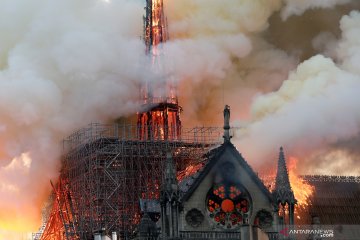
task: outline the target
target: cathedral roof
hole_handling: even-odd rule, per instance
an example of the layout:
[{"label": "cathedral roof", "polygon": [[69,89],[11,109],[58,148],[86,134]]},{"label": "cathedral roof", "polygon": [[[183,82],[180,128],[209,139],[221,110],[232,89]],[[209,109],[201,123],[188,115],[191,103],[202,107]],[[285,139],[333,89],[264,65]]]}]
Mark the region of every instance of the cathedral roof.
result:
[{"label": "cathedral roof", "polygon": [[339,224],[356,225],[360,225],[360,176],[337,176],[315,175],[307,175],[302,178],[310,184],[315,187],[315,190],[311,200],[310,206],[306,210],[308,215],[319,217],[321,224],[328,225]]},{"label": "cathedral roof", "polygon": [[212,150],[205,155],[206,163],[197,173],[182,180],[179,184],[180,189],[183,193],[182,201],[186,201],[190,197],[210,171],[216,164],[219,160],[221,155],[227,150],[233,155],[255,183],[268,198],[272,202],[272,198],[271,194],[257,175],[246,161],[237,150],[233,144],[229,141],[225,141],[221,146]]},{"label": "cathedral roof", "polygon": [[[227,104],[224,109],[224,134],[223,136],[224,140],[223,144],[205,154],[205,164],[198,172],[193,175],[182,180],[179,184],[179,188],[182,193],[181,201],[187,201],[209,173],[218,163],[221,159],[228,158],[234,159],[248,175],[264,194],[270,202],[274,202],[271,194],[257,175],[231,142],[230,129],[230,108]],[[223,156],[226,154],[228,156]]]}]

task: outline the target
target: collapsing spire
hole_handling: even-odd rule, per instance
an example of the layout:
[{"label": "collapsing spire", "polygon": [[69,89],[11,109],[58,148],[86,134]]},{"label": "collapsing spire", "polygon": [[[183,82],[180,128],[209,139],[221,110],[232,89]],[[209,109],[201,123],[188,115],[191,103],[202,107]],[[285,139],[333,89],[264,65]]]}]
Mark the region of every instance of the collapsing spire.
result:
[{"label": "collapsing spire", "polygon": [[231,137],[230,134],[230,107],[229,105],[225,105],[224,112],[224,134],[223,139],[224,137],[224,142],[230,142]]},{"label": "collapsing spire", "polygon": [[167,34],[167,29],[166,18],[164,13],[164,9],[163,0],[146,0],[146,6],[145,8],[146,12],[146,16],[144,16],[144,35],[146,47],[146,52],[149,53],[154,50],[153,48],[166,41],[168,37]]},{"label": "collapsing spire", "polygon": [[138,114],[138,128],[139,138],[145,140],[171,140],[180,139],[181,131],[181,123],[180,116],[182,109],[178,103],[177,90],[177,86],[171,77],[165,76],[162,62],[164,53],[162,46],[168,39],[166,19],[164,11],[164,7],[163,0],[146,0],[146,15],[144,18],[144,37],[146,48],[146,53],[149,57],[154,75],[159,79],[154,81],[150,78],[140,85],[140,100],[143,104],[142,109]]},{"label": "collapsing spire", "polygon": [[281,146],[279,155],[277,173],[276,177],[275,188],[273,194],[276,202],[283,204],[287,203],[290,204],[295,204],[296,202],[293,191],[292,191],[289,179],[288,172],[286,165],[285,157],[284,152],[282,147]]}]

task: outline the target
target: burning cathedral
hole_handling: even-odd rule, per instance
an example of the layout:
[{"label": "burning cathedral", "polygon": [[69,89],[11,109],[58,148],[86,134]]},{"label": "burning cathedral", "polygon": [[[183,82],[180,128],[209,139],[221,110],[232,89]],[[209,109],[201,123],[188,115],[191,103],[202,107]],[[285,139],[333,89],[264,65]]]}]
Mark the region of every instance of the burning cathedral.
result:
[{"label": "burning cathedral", "polygon": [[[74,133],[64,140],[64,154],[62,160],[62,167],[58,183],[53,185],[52,209],[48,215],[40,232],[34,238],[43,240],[52,239],[96,239],[241,239],[245,240],[270,239],[281,239],[280,230],[293,227],[295,219],[294,213],[297,202],[290,184],[284,150],[280,148],[275,186],[271,192],[231,142],[230,123],[230,106],[224,106],[224,128],[205,127],[183,128],[180,117],[182,109],[178,102],[176,84],[167,79],[156,84],[166,86],[165,90],[150,81],[143,84],[140,91],[143,110],[138,113],[136,124],[92,124]],[[164,17],[163,0],[146,0],[146,13],[144,20],[144,36],[147,54],[155,71],[161,69],[161,46],[168,38],[166,17]],[[308,181],[316,182],[319,177],[308,177]],[[355,178],[355,189],[359,185]],[[316,206],[323,209],[321,204]]]},{"label": "burning cathedral", "polygon": [[263,239],[279,239],[278,234],[279,230],[292,226],[294,222],[294,209],[296,202],[288,177],[283,148],[280,149],[275,189],[272,193],[265,187],[263,183],[230,141],[229,125],[230,111],[229,106],[226,106],[224,112],[224,142],[218,147],[204,154],[206,159],[204,166],[195,173],[178,182],[177,178],[176,167],[173,161],[171,153],[167,154],[160,196],[158,202],[160,210],[159,231],[157,225],[150,218],[148,206],[145,202],[144,214],[138,226],[137,239],[250,239],[254,240]]}]

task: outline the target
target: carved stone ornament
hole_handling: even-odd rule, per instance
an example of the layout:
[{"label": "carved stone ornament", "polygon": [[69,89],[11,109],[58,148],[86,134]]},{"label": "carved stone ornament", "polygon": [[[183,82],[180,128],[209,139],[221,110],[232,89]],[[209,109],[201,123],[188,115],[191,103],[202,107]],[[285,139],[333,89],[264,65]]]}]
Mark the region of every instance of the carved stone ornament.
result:
[{"label": "carved stone ornament", "polygon": [[269,212],[265,210],[261,210],[256,214],[256,218],[257,224],[258,224],[260,228],[265,229],[263,228],[268,228],[272,226],[273,218],[270,212]]},{"label": "carved stone ornament", "polygon": [[204,219],[204,215],[202,214],[200,210],[194,208],[187,212],[187,213],[185,217],[186,221],[189,225],[193,227],[197,227],[200,226]]}]

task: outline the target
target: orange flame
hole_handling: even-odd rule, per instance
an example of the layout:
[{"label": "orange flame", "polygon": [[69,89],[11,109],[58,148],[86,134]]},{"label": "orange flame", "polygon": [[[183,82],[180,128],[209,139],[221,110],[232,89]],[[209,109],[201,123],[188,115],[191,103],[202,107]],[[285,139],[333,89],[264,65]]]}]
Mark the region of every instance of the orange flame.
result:
[{"label": "orange flame", "polygon": [[203,163],[199,163],[197,164],[193,164],[188,166],[183,170],[179,172],[178,171],[177,177],[178,181],[180,181],[194,174],[201,169],[204,165]]},{"label": "orange flame", "polygon": [[295,208],[295,214],[298,219],[300,219],[299,211],[297,210],[303,210],[307,208],[311,203],[311,197],[314,193],[315,189],[316,188],[305,181],[305,180],[300,177],[296,174],[296,168],[298,160],[294,157],[290,157],[289,160],[289,165],[288,169],[289,173],[289,177],[292,189],[297,200],[298,201],[297,208]]},{"label": "orange flame", "polygon": [[309,201],[308,202],[309,199],[312,195],[314,193],[315,187],[311,185],[304,180],[296,174],[297,159],[293,157],[290,158],[289,171],[289,176],[292,188],[293,188],[294,193],[299,205],[307,206]]}]

